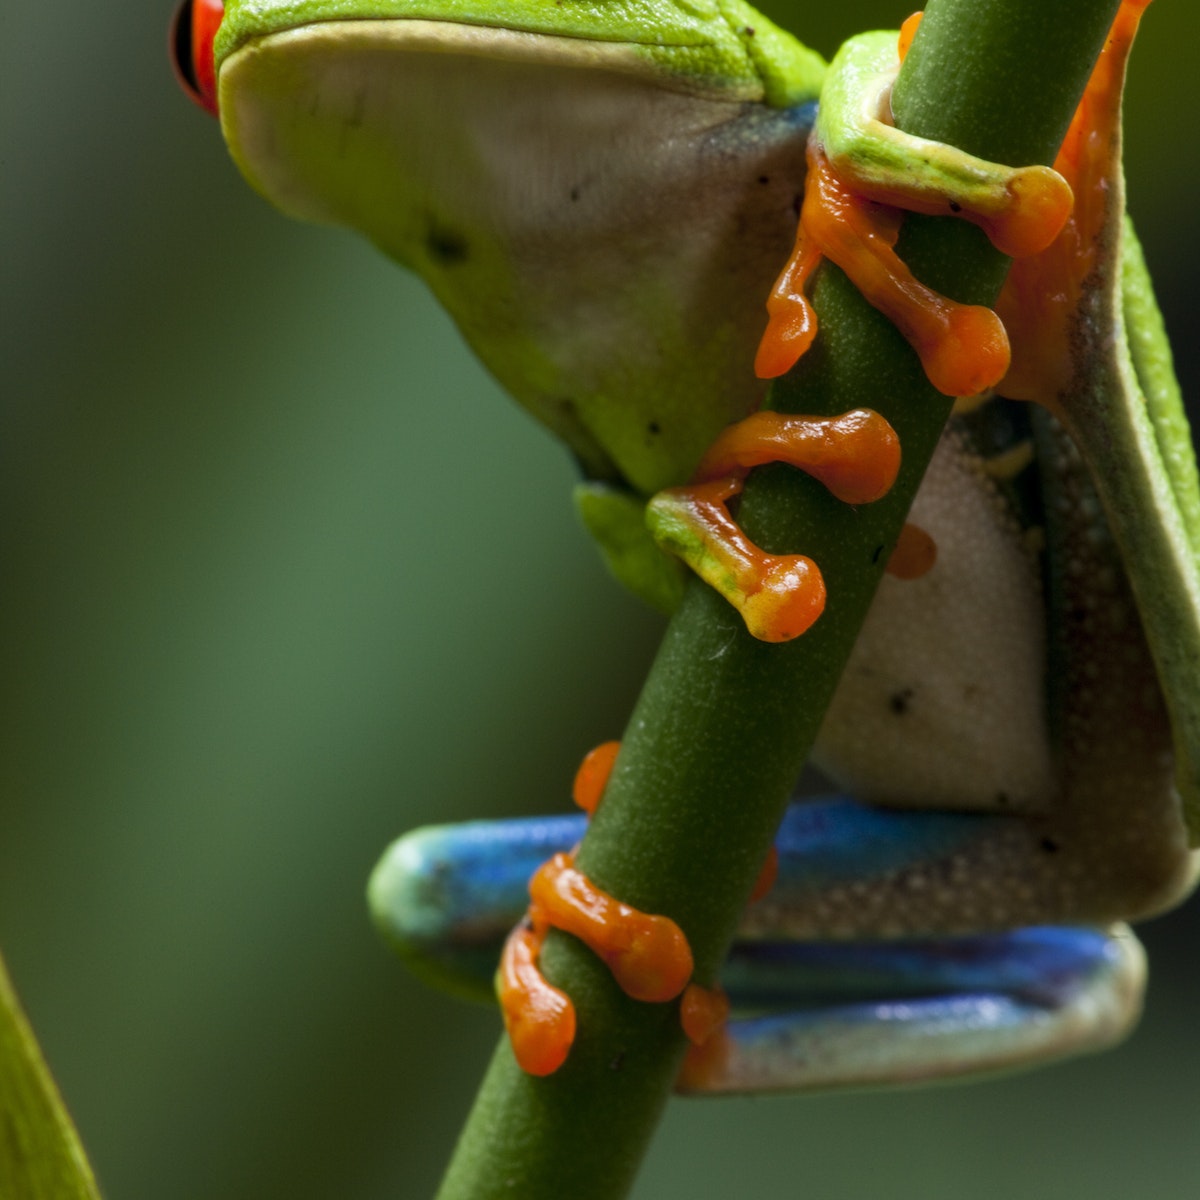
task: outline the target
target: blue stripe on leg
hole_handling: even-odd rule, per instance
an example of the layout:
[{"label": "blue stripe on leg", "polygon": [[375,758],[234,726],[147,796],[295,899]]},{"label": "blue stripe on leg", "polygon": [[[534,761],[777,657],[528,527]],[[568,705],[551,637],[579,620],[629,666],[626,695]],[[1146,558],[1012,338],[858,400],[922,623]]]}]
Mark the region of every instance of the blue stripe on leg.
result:
[{"label": "blue stripe on leg", "polygon": [[[542,861],[580,841],[586,824],[581,814],[427,827],[404,836],[387,849],[371,878],[367,892],[374,921],[386,939],[421,974],[435,984],[464,995],[487,999],[503,939],[527,906],[527,880]],[[904,869],[951,856],[1011,818],[875,809],[844,796],[800,800],[790,807],[775,841],[780,851],[779,874],[768,905],[757,908],[756,936],[763,937],[766,909],[787,914],[790,905],[805,906],[824,891],[848,882],[868,883]]]},{"label": "blue stripe on leg", "polygon": [[537,866],[558,851],[568,849],[582,837],[587,821],[582,815],[559,816],[426,827],[405,835],[389,846],[369,879],[367,894],[373,921],[384,937],[418,974],[437,986],[468,998],[492,999],[492,981],[504,939],[528,905],[527,883]]},{"label": "blue stripe on leg", "polygon": [[910,1084],[1009,1070],[1106,1047],[1127,1034],[1140,1012],[1146,965],[1141,947],[1125,926],[1107,932],[1065,928],[1030,930],[994,937],[903,945],[796,947],[823,950],[812,995],[837,990],[839,972],[858,985],[874,971],[887,999],[809,1007],[731,1022],[716,1045],[704,1048],[681,1077],[680,1091],[714,1094]]},{"label": "blue stripe on leg", "polygon": [[1049,1006],[1060,1002],[1094,966],[1116,953],[1111,936],[1099,930],[1065,927],[1038,927],[988,935],[870,942],[738,942],[722,970],[722,981],[736,1008],[760,1010],[836,1003],[881,997],[901,998],[956,993],[1011,993]]}]

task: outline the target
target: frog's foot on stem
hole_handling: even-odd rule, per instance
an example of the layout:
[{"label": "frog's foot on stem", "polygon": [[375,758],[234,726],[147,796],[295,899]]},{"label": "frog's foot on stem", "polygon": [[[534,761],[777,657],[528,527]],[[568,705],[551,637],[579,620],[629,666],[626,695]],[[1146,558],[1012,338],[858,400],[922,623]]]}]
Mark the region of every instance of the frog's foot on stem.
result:
[{"label": "frog's foot on stem", "polygon": [[640,912],[598,888],[574,866],[573,851],[554,855],[536,871],[529,885],[531,903],[527,919],[512,932],[506,942],[497,983],[498,996],[517,1062],[528,1074],[552,1074],[565,1060],[575,1034],[575,1012],[569,997],[546,981],[537,965],[537,956],[549,928],[556,927],[576,936],[607,964],[620,987],[632,998],[653,1004],[671,1001],[682,995],[694,970],[690,946],[680,927],[668,917]]},{"label": "frog's foot on stem", "polygon": [[[899,65],[887,35],[866,35],[847,44],[831,68],[830,83],[808,151],[809,170],[795,249],[768,300],[769,323],[759,348],[755,369],[761,378],[775,378],[789,370],[812,342],[817,322],[803,288],[823,256],[837,264],[871,304],[890,318],[919,356],[932,385],[948,396],[970,396],[995,385],[1008,369],[1009,345],[1002,323],[990,308],[956,303],[919,283],[893,250],[903,210],[960,216],[982,227],[999,250],[1014,257],[1038,253],[1053,241],[1071,212],[1071,188],[1058,173],[1044,166],[1011,168],[977,159],[953,148],[901,133],[889,124],[891,86]],[[913,26],[907,22],[901,38],[902,53],[911,39]]]},{"label": "frog's foot on stem", "polygon": [[819,567],[804,555],[770,555],[749,540],[728,511],[727,502],[740,492],[749,469],[770,462],[785,462],[820,480],[837,498],[849,504],[867,503],[883,497],[895,481],[900,461],[899,441],[889,422],[871,409],[856,409],[836,417],[813,417],[762,411],[726,429],[705,455],[690,485],[659,492],[648,504],[646,522],[659,545],[677,556],[740,611],[751,635],[766,642],[787,641],[805,632],[824,610],[825,588]]},{"label": "frog's foot on stem", "polygon": [[[508,935],[496,981],[496,990],[517,1063],[530,1075],[551,1075],[565,1060],[575,1036],[575,1009],[569,997],[546,981],[536,962],[548,930],[553,926],[576,936],[607,964],[619,986],[632,998],[649,1003],[668,1003],[687,991],[685,1030],[707,1037],[720,1022],[719,1001],[690,981],[693,971],[692,953],[685,934],[670,917],[640,912],[599,888],[574,866],[574,850],[555,854],[535,871],[529,882],[530,905],[526,918]],[[586,755],[573,782],[573,800],[590,817],[600,803],[619,750],[619,742],[602,743]]]},{"label": "frog's foot on stem", "polygon": [[[704,987],[692,981],[693,957],[685,934],[671,918],[639,912],[600,889],[574,866],[574,851],[560,851],[539,866],[529,881],[530,906],[525,917],[507,937],[494,984],[517,1063],[529,1074],[542,1076],[554,1073],[566,1059],[576,1033],[575,1009],[570,997],[544,979],[537,962],[544,939],[551,926],[575,935],[609,966],[618,985],[633,999],[660,1004],[680,998],[680,1020],[686,1036],[697,1048],[712,1039],[728,1018],[730,1003],[722,989]],[[573,800],[589,817],[599,806],[621,743],[614,741],[599,745],[585,756],[573,783]],[[773,847],[753,891],[752,901],[766,893],[775,880],[779,858]]]},{"label": "frog's foot on stem", "polygon": [[1055,161],[1055,167],[1069,183],[1076,198],[1075,206],[1054,241],[1034,256],[1014,263],[996,305],[1012,340],[1012,363],[999,388],[1005,397],[1038,403],[1077,429],[1080,423],[1061,401],[1071,389],[1073,375],[1079,368],[1078,359],[1093,353],[1077,334],[1087,290],[1116,292],[1117,255],[1111,249],[1121,239],[1120,118],[1125,68],[1141,17],[1151,0],[1123,0],[1107,39]]}]

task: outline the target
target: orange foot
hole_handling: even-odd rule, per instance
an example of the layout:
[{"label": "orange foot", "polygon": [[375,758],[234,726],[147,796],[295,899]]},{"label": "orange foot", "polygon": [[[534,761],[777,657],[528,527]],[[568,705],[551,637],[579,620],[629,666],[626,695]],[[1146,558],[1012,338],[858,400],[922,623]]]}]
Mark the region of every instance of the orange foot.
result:
[{"label": "orange foot", "polygon": [[[956,303],[919,283],[893,250],[905,210],[932,213],[952,212],[981,226],[999,249],[1011,255],[1035,254],[1054,240],[1071,210],[1071,192],[1061,175],[1042,166],[1009,171],[984,196],[976,189],[958,199],[933,190],[918,177],[887,181],[858,174],[849,158],[833,164],[816,135],[809,142],[806,187],[795,248],[768,301],[769,322],[756,358],[756,372],[763,378],[775,378],[790,369],[813,341],[818,323],[804,292],[808,279],[823,257],[837,264],[869,302],[889,317],[919,356],[931,384],[947,396],[969,396],[994,386],[1009,368],[1009,346],[1003,323],[989,308]],[[900,34],[901,58],[907,50],[917,24],[911,17]],[[888,108],[888,95],[880,94],[880,108]]]},{"label": "orange foot", "polygon": [[[551,926],[574,934],[606,962],[621,988],[634,999],[660,1004],[680,997],[680,1023],[694,1047],[710,1042],[729,1016],[728,999],[720,989],[707,989],[691,981],[693,962],[690,946],[678,924],[666,917],[642,913],[600,889],[574,867],[574,853],[556,855],[540,867],[530,882],[531,903],[527,916],[507,938],[495,986],[515,1058],[523,1070],[538,1077],[552,1074],[565,1062],[576,1033],[576,1013],[570,997],[544,979],[537,961]],[[615,740],[598,746],[586,756],[576,776],[573,791],[576,804],[590,814],[596,811],[620,746]],[[774,879],[778,861],[773,847],[755,886],[753,899],[766,893]]]},{"label": "orange foot", "polygon": [[889,423],[872,409],[856,409],[837,417],[811,417],[761,411],[726,429],[706,454],[690,484],[658,493],[647,506],[647,524],[657,541],[668,551],[675,554],[739,610],[752,636],[767,642],[785,642],[805,632],[824,610],[825,585],[816,563],[802,555],[769,555],[748,539],[730,514],[727,502],[740,492],[749,469],[768,462],[785,462],[820,480],[837,498],[851,505],[879,500],[893,485],[900,464],[900,441]]}]

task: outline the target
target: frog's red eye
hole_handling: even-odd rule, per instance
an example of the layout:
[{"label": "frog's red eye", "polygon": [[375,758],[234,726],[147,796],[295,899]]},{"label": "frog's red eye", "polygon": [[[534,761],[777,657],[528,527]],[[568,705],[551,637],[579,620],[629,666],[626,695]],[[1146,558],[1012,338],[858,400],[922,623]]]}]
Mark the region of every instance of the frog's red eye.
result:
[{"label": "frog's red eye", "polygon": [[176,12],[170,31],[170,52],[176,77],[183,89],[193,101],[213,115],[217,115],[217,95],[213,43],[223,15],[223,0],[183,0]]}]

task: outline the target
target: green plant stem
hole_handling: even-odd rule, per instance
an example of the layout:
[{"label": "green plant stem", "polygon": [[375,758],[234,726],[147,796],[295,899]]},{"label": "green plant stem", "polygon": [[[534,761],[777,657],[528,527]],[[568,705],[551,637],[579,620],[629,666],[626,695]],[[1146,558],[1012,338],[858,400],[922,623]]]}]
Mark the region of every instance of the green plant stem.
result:
[{"label": "green plant stem", "polygon": [[[884,317],[865,304],[839,271],[826,265],[813,292],[822,330],[812,350],[772,394],[776,408],[832,414],[865,404],[883,413],[899,432],[905,458],[900,477],[888,498],[853,510],[789,467],[762,467],[747,482],[739,516],[754,541],[775,552],[804,552],[820,564],[829,591],[826,612],[809,633],[787,645],[769,646],[749,638],[732,608],[695,581],[668,630],[627,730],[615,772],[577,860],[595,883],[639,909],[672,915],[690,937],[699,983],[713,980],[951,405],[929,387],[915,356]],[[568,936],[551,934],[542,957],[543,970],[577,1005],[579,1033],[566,1065],[553,1076],[539,1080],[521,1073],[502,1038],[438,1195],[443,1200],[517,1196],[524,1200],[615,1200],[627,1193],[678,1069],[684,1048],[676,1004],[644,1005],[627,999],[592,953]],[[1116,0],[930,0],[924,24],[895,89],[894,110],[898,126],[1004,162],[1051,162],[1118,5]],[[992,303],[1008,265],[976,228],[954,221],[909,218],[898,249],[923,280],[965,302]]]},{"label": "green plant stem", "polygon": [[77,1134],[17,998],[4,965],[0,959],[0,1196],[17,1200],[99,1200],[100,1194]]}]

